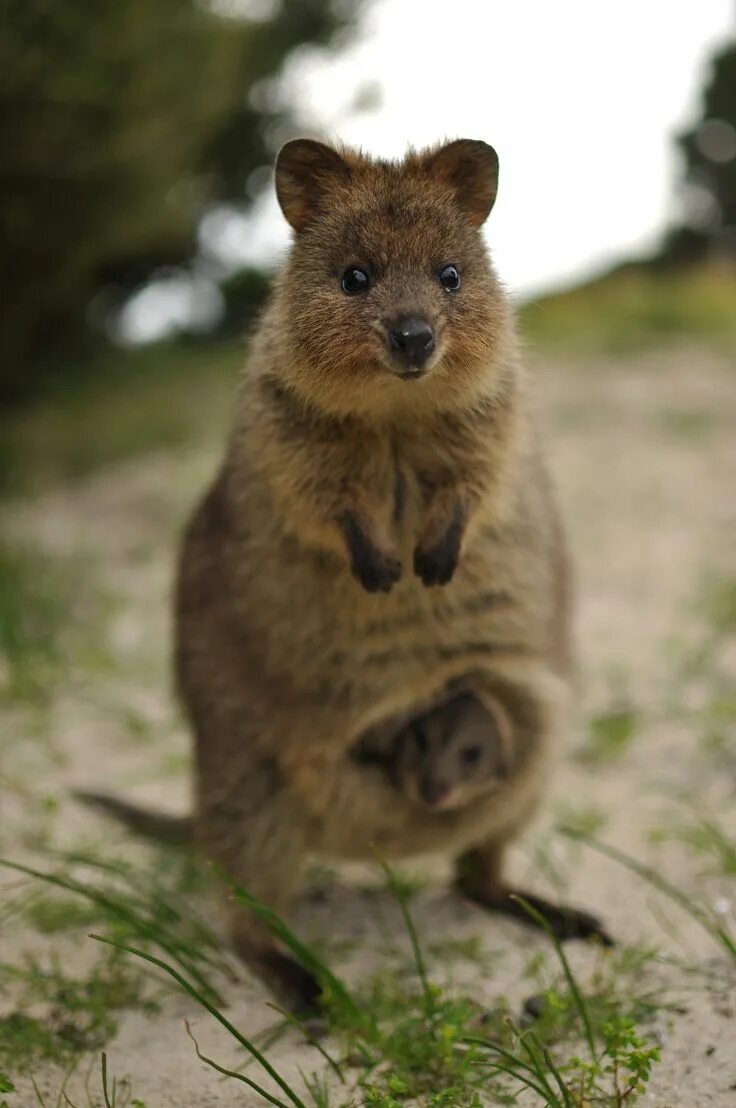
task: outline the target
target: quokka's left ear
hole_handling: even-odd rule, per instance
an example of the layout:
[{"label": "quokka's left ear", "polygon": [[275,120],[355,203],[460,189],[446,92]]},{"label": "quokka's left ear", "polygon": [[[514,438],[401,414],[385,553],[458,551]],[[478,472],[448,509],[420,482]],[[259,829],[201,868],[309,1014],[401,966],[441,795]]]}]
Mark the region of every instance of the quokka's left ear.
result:
[{"label": "quokka's left ear", "polygon": [[427,154],[422,161],[423,168],[433,179],[445,182],[453,191],[458,205],[475,227],[480,227],[491,211],[497,194],[499,166],[498,157],[493,147],[480,140],[459,139],[449,143]]}]

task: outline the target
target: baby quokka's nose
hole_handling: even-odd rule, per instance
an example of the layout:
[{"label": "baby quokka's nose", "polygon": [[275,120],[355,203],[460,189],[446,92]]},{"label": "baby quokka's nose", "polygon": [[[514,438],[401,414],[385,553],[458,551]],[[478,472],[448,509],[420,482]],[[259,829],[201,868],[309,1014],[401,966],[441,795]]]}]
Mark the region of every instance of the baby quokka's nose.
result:
[{"label": "baby quokka's nose", "polygon": [[450,785],[445,782],[431,777],[427,777],[420,783],[420,793],[422,798],[427,805],[431,807],[441,807],[448,801],[451,791]]},{"label": "baby quokka's nose", "polygon": [[401,319],[390,329],[389,336],[392,353],[399,363],[397,371],[400,376],[420,376],[425,364],[435,347],[435,339],[432,327],[426,320],[418,317],[406,317]]}]

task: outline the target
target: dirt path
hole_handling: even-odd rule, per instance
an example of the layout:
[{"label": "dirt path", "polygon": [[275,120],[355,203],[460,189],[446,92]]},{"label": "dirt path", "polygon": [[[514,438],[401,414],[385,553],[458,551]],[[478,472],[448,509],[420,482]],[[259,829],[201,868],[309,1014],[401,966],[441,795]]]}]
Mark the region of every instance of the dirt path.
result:
[{"label": "dirt path", "polygon": [[[736,840],[736,742],[733,699],[736,643],[717,623],[724,602],[708,601],[720,587],[736,596],[736,434],[736,378],[725,357],[694,348],[572,368],[541,359],[536,369],[539,399],[578,569],[582,720],[542,819],[516,851],[517,874],[541,890],[563,884],[566,896],[600,912],[625,943],[651,944],[701,967],[702,975],[656,960],[643,969],[656,995],[681,1009],[655,1021],[665,1049],[643,1102],[662,1108],[723,1108],[736,1102],[736,973],[709,936],[629,871],[548,831],[556,818],[600,828],[601,837],[651,864],[700,904],[718,907],[735,928],[734,874],[703,846],[675,834],[707,813]],[[187,739],[167,691],[168,595],[173,545],[178,528],[215,463],[217,444],[198,447],[144,458],[6,511],[5,527],[16,537],[75,569],[70,635],[74,664],[45,709],[12,702],[3,712],[2,771],[9,783],[2,800],[1,853],[33,858],[40,829],[55,846],[89,843],[134,857],[143,850],[64,798],[67,786],[100,784],[173,807],[187,807]],[[125,1009],[108,1052],[111,1071],[131,1078],[132,1093],[150,1108],[256,1104],[242,1086],[221,1080],[197,1059],[181,1022],[189,1017],[205,1051],[226,1062],[233,1054],[223,1037],[184,996],[167,996],[157,1016]],[[543,939],[458,904],[439,888],[430,885],[415,896],[414,911],[425,944],[478,937],[493,959],[485,974],[469,959],[452,962],[452,979],[490,1006],[502,995],[517,1005],[534,990],[524,973],[530,954],[546,947]],[[307,933],[328,938],[334,964],[354,982],[381,967],[387,943],[400,931],[394,905],[358,885],[335,887],[300,910],[298,924]],[[15,918],[2,926],[2,963],[54,949],[65,966],[88,966],[99,952],[80,930],[44,936]],[[273,1019],[258,985],[246,980],[228,989],[232,1022],[251,1032]],[[274,1061],[298,1081],[297,1068],[319,1069],[317,1056],[292,1035],[274,1047]],[[55,1105],[61,1079],[58,1067],[45,1066],[35,1076],[46,1103]],[[97,1103],[99,1079],[91,1080],[92,1100],[84,1099],[82,1065],[67,1087],[74,1104]],[[571,948],[573,963],[587,972],[599,953]],[[8,1107],[37,1103],[26,1083]],[[448,951],[433,958],[433,972],[444,975]],[[0,1012],[13,1003],[0,995]]]}]

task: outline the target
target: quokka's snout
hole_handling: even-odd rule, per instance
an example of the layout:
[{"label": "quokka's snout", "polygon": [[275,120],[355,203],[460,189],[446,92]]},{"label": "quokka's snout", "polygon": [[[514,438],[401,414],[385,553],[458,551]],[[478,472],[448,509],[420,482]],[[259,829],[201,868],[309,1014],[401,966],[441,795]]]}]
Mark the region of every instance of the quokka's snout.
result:
[{"label": "quokka's snout", "polygon": [[427,319],[417,315],[401,317],[388,327],[388,338],[393,370],[401,379],[414,379],[424,376],[428,369],[432,355],[436,349],[435,329]]}]

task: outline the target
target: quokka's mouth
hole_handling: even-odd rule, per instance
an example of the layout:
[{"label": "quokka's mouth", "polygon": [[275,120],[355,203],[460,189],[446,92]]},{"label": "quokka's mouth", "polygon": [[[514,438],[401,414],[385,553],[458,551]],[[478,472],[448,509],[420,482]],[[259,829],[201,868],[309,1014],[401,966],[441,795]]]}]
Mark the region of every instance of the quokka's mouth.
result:
[{"label": "quokka's mouth", "polygon": [[415,381],[427,376],[428,370],[424,368],[410,368],[400,371],[394,370],[396,376],[405,381]]},{"label": "quokka's mouth", "polygon": [[461,800],[454,790],[435,800],[428,800],[423,797],[421,802],[425,809],[431,812],[440,813],[452,811],[461,806]]}]

